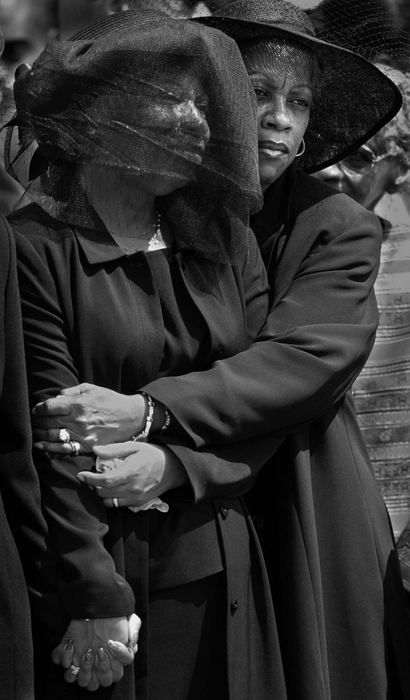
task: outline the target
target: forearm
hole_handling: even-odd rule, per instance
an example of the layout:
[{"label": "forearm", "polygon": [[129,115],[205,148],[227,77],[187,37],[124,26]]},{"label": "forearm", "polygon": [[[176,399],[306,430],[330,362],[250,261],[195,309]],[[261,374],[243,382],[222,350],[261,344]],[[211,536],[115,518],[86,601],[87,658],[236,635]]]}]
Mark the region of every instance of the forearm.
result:
[{"label": "forearm", "polygon": [[299,425],[313,421],[331,406],[340,401],[365,363],[373,344],[378,318],[373,286],[377,271],[382,230],[377,219],[354,203],[335,197],[338,212],[333,229],[327,227],[329,210],[324,206],[321,221],[316,225],[314,217],[297,225],[290,237],[303,244],[307,224],[313,227],[311,248],[293,273],[290,259],[272,279],[273,301],[265,326],[256,343],[236,356],[216,362],[209,371],[188,374],[182,377],[163,377],[143,387],[145,391],[168,407],[175,421],[196,447],[230,442],[271,431],[278,435],[285,435],[295,430]]},{"label": "forearm", "polygon": [[123,578],[116,572],[113,560],[103,543],[108,531],[107,512],[97,495],[77,480],[76,475],[81,469],[89,470],[93,461],[90,457],[67,458],[51,458],[41,455],[36,459],[41,482],[43,508],[49,531],[48,542],[49,552],[56,563],[58,574],[58,593],[67,617],[75,619],[127,616],[134,612],[134,598],[131,588]]},{"label": "forearm", "polygon": [[[278,436],[289,434],[301,424],[310,422],[342,398],[363,366],[371,349],[375,331],[375,324],[356,327],[347,326],[299,328],[283,337],[262,341],[234,357],[218,362],[209,371],[192,373],[181,377],[164,377],[143,388],[156,400],[166,405],[178,427],[190,437],[193,445],[200,448],[210,444],[219,444],[271,432]],[[347,347],[346,336],[352,341]]]},{"label": "forearm", "polygon": [[191,486],[193,501],[213,500],[219,498],[234,498],[244,495],[253,485],[260,470],[283,443],[283,438],[270,435],[251,439],[224,446],[214,446],[207,449],[193,449],[179,439],[167,438],[166,445],[169,451],[173,453],[184,469],[186,474],[186,484]]}]

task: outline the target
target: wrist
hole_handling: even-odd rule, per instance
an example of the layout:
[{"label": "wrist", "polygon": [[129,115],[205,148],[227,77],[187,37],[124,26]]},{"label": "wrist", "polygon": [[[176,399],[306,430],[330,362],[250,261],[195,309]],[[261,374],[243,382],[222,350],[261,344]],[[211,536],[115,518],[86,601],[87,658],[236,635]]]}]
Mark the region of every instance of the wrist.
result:
[{"label": "wrist", "polygon": [[132,401],[132,405],[130,414],[131,418],[131,422],[130,439],[142,431],[144,427],[146,419],[147,413],[147,403],[144,395],[140,393],[136,393],[136,394],[129,397]]},{"label": "wrist", "polygon": [[143,413],[138,414],[142,416],[142,420],[132,435],[131,440],[149,441],[150,435],[158,435],[164,432],[169,428],[171,421],[171,416],[167,407],[161,403],[156,401],[148,394],[142,391],[135,394],[143,403]]}]

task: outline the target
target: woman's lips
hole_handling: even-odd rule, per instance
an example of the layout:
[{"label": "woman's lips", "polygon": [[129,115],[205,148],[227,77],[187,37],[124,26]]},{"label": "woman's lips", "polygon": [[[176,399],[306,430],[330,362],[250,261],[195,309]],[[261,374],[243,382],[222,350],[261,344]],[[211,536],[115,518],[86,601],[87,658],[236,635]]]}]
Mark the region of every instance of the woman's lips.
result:
[{"label": "woman's lips", "polygon": [[198,138],[184,135],[173,135],[173,138],[167,138],[164,144],[167,149],[179,156],[184,157],[194,163],[201,163],[207,146],[208,141],[202,138]]},{"label": "woman's lips", "polygon": [[258,146],[259,153],[267,156],[271,158],[279,158],[288,155],[290,151],[287,145],[281,142],[265,141],[259,141]]}]

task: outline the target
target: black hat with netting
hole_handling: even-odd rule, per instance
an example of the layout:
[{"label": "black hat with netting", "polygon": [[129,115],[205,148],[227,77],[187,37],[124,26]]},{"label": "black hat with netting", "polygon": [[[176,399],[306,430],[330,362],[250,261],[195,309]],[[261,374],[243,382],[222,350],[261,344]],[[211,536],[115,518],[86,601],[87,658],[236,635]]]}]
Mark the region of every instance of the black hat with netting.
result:
[{"label": "black hat with netting", "polygon": [[[38,186],[30,185],[28,193],[54,216],[68,219],[73,223],[86,224],[84,212],[80,211],[78,193],[67,174],[84,162],[125,169],[130,173],[184,179],[186,186],[163,203],[169,213],[178,212],[179,239],[195,240],[195,248],[209,252],[212,247],[220,248],[217,231],[212,241],[212,222],[228,209],[232,215],[246,221],[250,212],[260,205],[261,197],[258,174],[255,99],[236,42],[220,32],[189,21],[174,20],[164,15],[128,11],[107,17],[80,32],[71,40],[50,42],[28,72],[17,77],[14,88],[17,111],[17,122],[23,135],[23,147],[33,139],[38,143],[42,158],[48,165]],[[183,113],[190,106],[205,115],[209,130],[209,136],[201,158],[191,144],[193,136],[184,122]]]},{"label": "black hat with netting", "polygon": [[387,63],[406,71],[410,70],[410,34],[404,30],[404,22],[397,10],[382,0],[323,0],[317,6],[307,11],[314,25],[316,36],[335,43],[358,53],[373,62]]},{"label": "black hat with netting", "polygon": [[210,17],[197,18],[198,22],[220,29],[236,40],[239,44],[258,39],[283,42],[288,40],[291,45],[298,45],[311,51],[318,58],[319,68],[309,123],[305,136],[306,150],[299,162],[300,166],[308,172],[319,170],[338,161],[363,144],[399,111],[401,104],[401,95],[396,86],[371,63],[361,56],[349,50],[335,45],[316,37],[312,22],[303,10],[284,0],[237,0],[226,3]]}]

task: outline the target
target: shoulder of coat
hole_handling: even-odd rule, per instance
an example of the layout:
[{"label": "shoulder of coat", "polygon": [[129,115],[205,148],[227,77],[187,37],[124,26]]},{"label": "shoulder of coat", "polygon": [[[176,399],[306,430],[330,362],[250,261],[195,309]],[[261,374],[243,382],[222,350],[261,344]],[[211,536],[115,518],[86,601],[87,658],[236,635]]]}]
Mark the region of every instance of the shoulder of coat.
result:
[{"label": "shoulder of coat", "polygon": [[[307,221],[314,217],[318,226],[328,229],[350,226],[356,222],[363,222],[380,230],[380,223],[378,217],[346,194],[336,191],[312,176],[305,175],[310,181],[314,180],[313,186],[309,181],[310,188],[304,190],[304,206],[296,202],[295,206],[298,210],[296,214],[296,221]],[[294,194],[297,201],[298,195],[302,190],[302,185],[307,184],[305,180],[300,182]]]},{"label": "shoulder of coat", "polygon": [[53,246],[55,244],[61,245],[62,240],[70,239],[74,239],[74,232],[72,227],[49,216],[39,206],[33,204],[16,211],[8,217],[10,226],[16,238],[22,237],[30,241],[31,245],[38,246],[49,245]]}]

